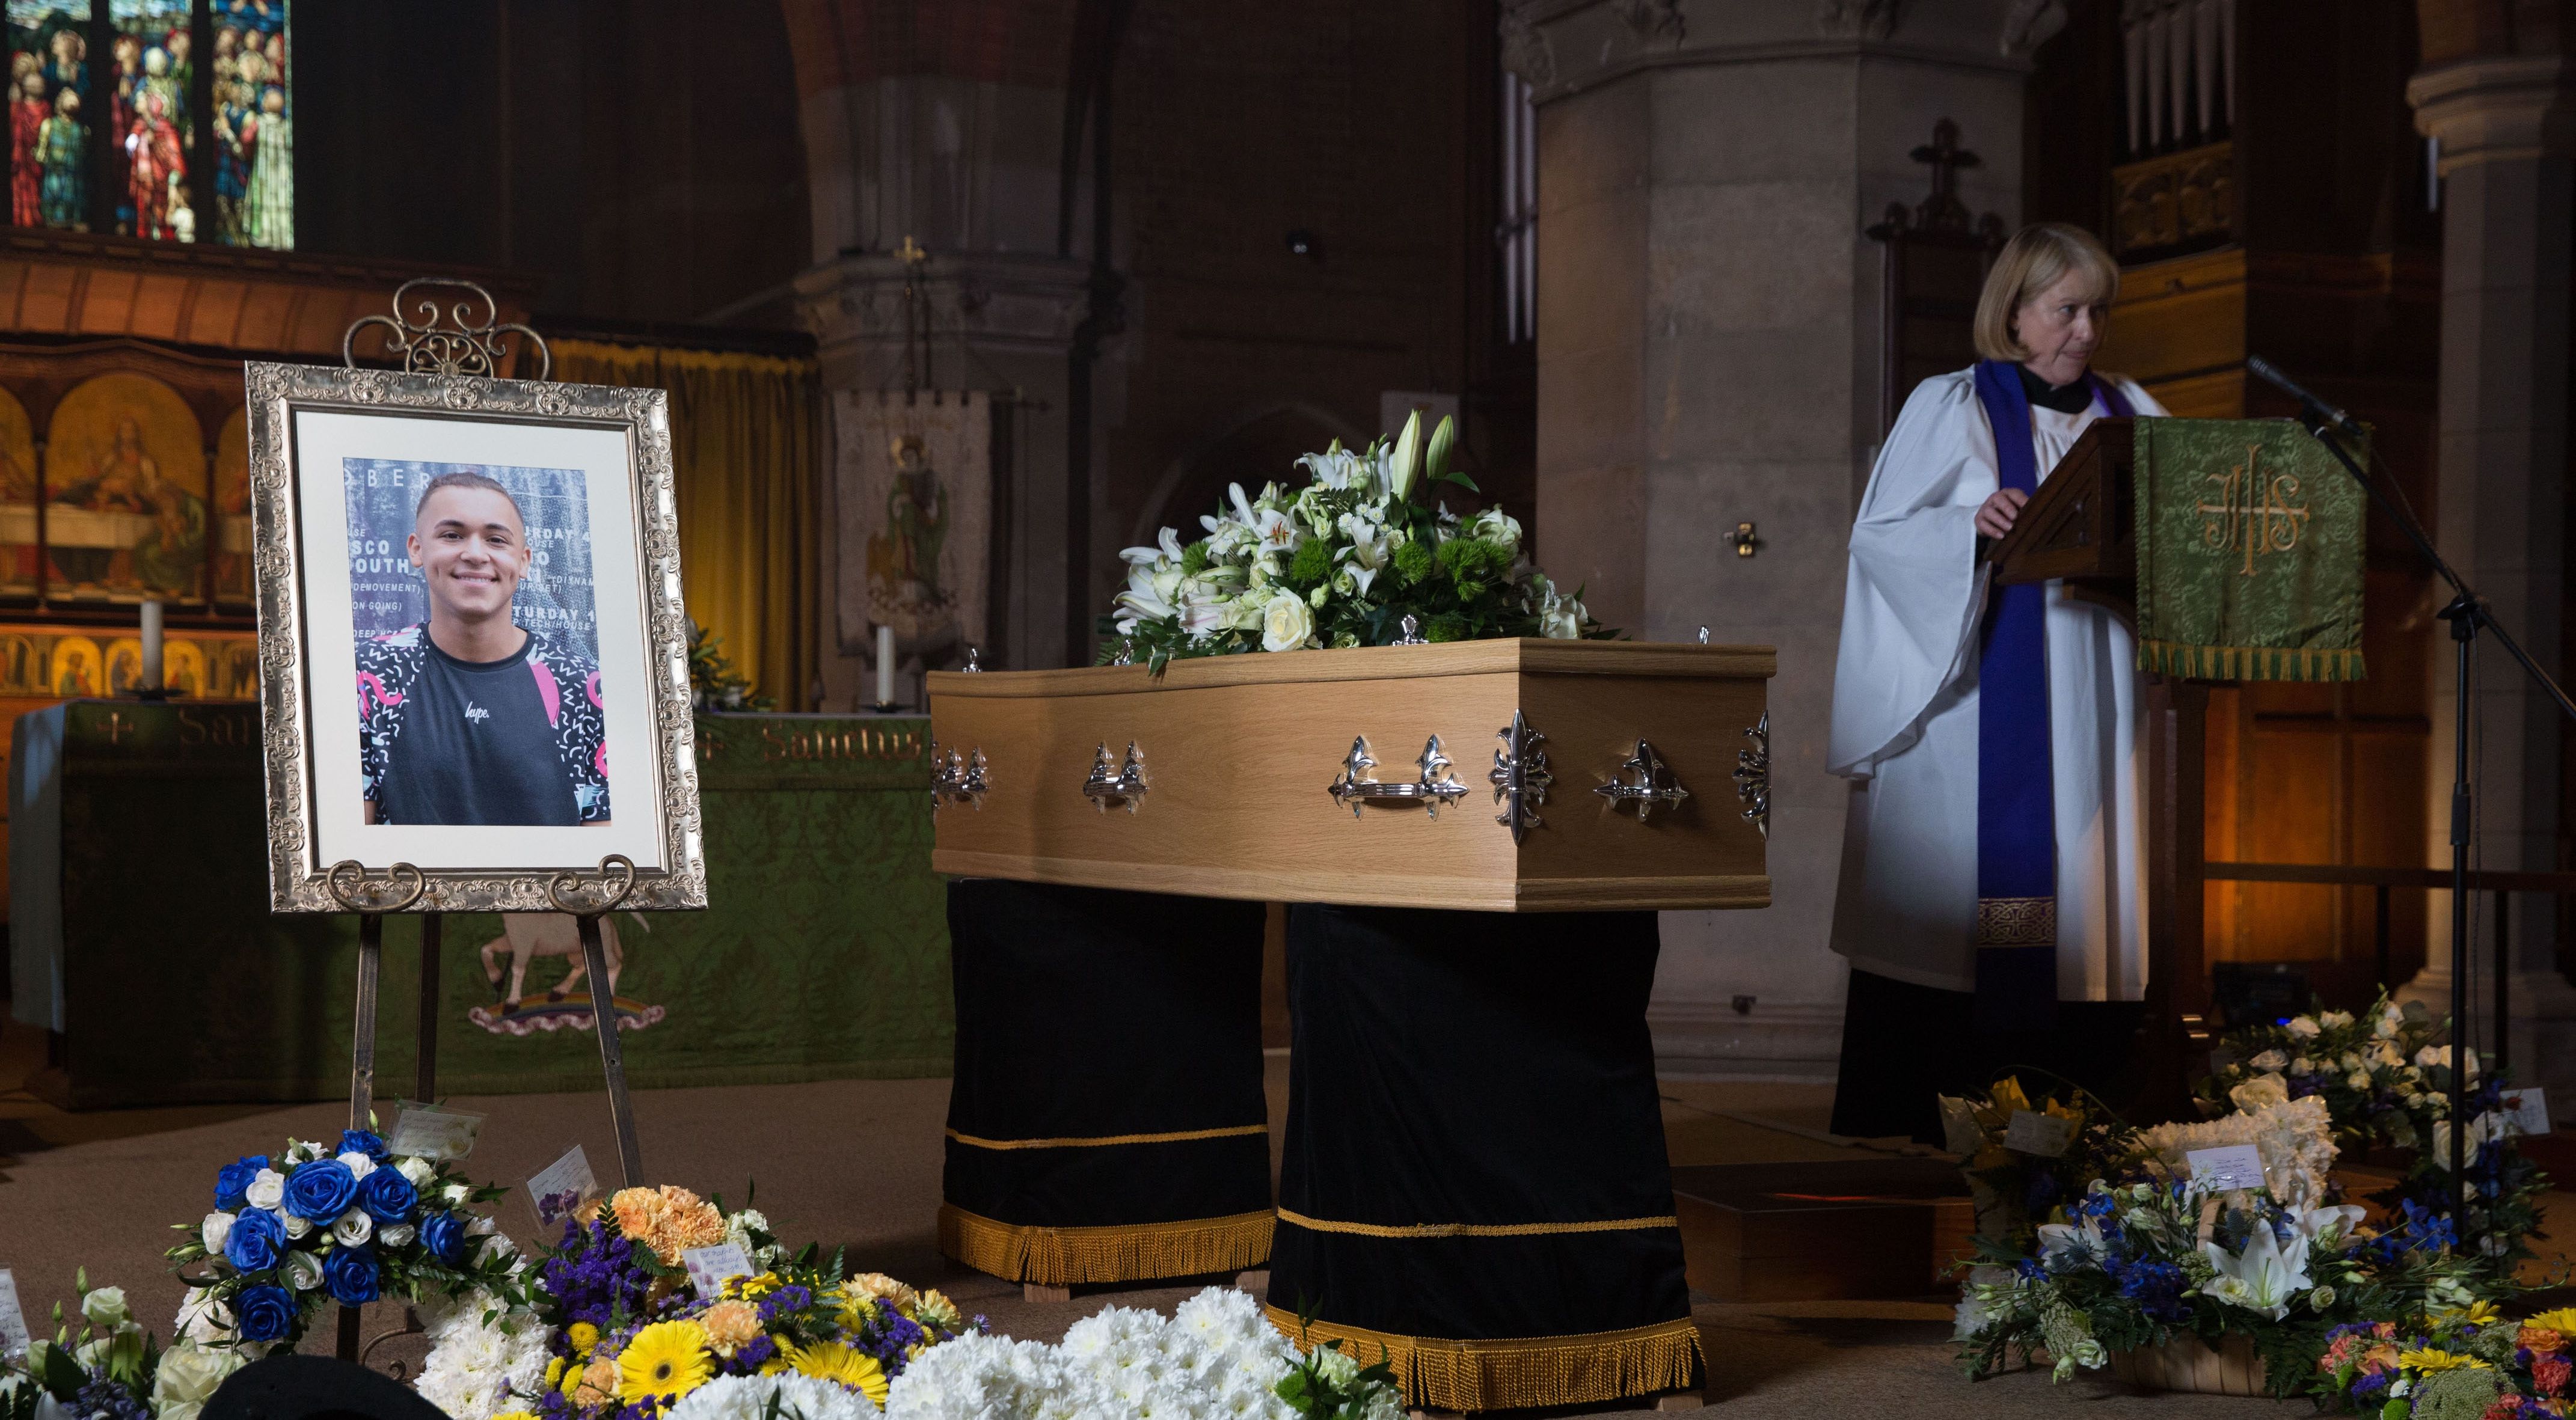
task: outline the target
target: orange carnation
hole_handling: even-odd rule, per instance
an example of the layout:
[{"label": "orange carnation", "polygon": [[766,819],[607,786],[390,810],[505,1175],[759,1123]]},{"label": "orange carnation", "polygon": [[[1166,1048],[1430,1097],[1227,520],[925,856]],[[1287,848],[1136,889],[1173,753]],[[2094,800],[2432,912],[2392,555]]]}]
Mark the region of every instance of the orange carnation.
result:
[{"label": "orange carnation", "polygon": [[761,1334],[758,1310],[748,1302],[735,1300],[720,1302],[709,1308],[699,1319],[717,1353],[729,1357],[741,1346],[747,1344]]},{"label": "orange carnation", "polygon": [[2517,1338],[2517,1346],[2537,1353],[2559,1351],[2565,1346],[2565,1338],[2559,1331],[2526,1325],[2520,1328]]}]

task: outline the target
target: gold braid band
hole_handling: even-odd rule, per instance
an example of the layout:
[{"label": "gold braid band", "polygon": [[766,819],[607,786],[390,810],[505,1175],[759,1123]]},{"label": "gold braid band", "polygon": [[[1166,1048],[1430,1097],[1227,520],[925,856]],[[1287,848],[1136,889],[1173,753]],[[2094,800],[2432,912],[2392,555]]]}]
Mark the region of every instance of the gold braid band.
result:
[{"label": "gold braid band", "polygon": [[1268,1210],[1225,1217],[1142,1224],[1065,1227],[1007,1224],[943,1203],[937,1218],[941,1253],[972,1269],[1008,1280],[1057,1286],[1237,1272],[1268,1261],[1276,1219]]},{"label": "gold braid band", "polygon": [[1162,1133],[1144,1133],[1107,1136],[1083,1136],[1014,1140],[997,1140],[968,1135],[953,1128],[945,1130],[946,1137],[973,1147],[996,1150],[1091,1147],[1192,1141],[1268,1133],[1266,1124],[1249,1125]]},{"label": "gold braid band", "polygon": [[1678,1228],[1678,1216],[1670,1215],[1624,1219],[1516,1224],[1440,1224],[1386,1225],[1311,1218],[1283,1207],[1276,1211],[1280,1220],[1311,1231],[1393,1239],[1412,1239],[1462,1237],[1516,1237]]},{"label": "gold braid band", "polygon": [[1555,1336],[1488,1339],[1446,1339],[1407,1336],[1321,1321],[1303,1325],[1293,1313],[1271,1305],[1265,1309],[1272,1323],[1303,1348],[1339,1340],[1343,1352],[1366,1366],[1377,1361],[1382,1351],[1411,1405],[1464,1412],[1596,1403],[1690,1387],[1704,1355],[1695,1323],[1688,1317],[1626,1330]]}]

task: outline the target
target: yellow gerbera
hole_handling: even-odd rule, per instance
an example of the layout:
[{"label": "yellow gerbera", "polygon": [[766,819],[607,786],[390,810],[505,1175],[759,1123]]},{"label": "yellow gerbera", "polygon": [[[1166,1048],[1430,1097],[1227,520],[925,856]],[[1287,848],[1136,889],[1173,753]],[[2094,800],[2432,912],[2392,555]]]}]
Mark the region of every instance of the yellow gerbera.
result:
[{"label": "yellow gerbera", "polygon": [[2522,1323],[2526,1327],[2556,1331],[2563,1335],[2576,1334],[2576,1308],[2558,1308],[2535,1315]]},{"label": "yellow gerbera", "polygon": [[666,1404],[695,1390],[713,1376],[713,1361],[708,1352],[708,1336],[696,1321],[674,1320],[647,1325],[630,1340],[617,1359],[619,1378],[617,1396],[622,1403],[635,1406],[649,1397],[658,1397]]},{"label": "yellow gerbera", "polygon": [[802,1375],[832,1382],[862,1392],[881,1407],[886,1400],[890,1382],[878,1360],[841,1342],[831,1341],[789,1349],[786,1358],[791,1367]]},{"label": "yellow gerbera", "polygon": [[492,1420],[537,1420],[531,1411],[520,1410],[515,1410],[498,1413],[494,1416]]},{"label": "yellow gerbera", "polygon": [[2422,1373],[2430,1373],[2455,1369],[2491,1369],[2488,1363],[2477,1358],[2433,1348],[2405,1350],[2399,1356],[2399,1366]]},{"label": "yellow gerbera", "polygon": [[776,1290],[782,1285],[781,1279],[773,1270],[755,1275],[741,1276],[728,1279],[723,1285],[724,1295],[731,1298],[754,1299]]}]

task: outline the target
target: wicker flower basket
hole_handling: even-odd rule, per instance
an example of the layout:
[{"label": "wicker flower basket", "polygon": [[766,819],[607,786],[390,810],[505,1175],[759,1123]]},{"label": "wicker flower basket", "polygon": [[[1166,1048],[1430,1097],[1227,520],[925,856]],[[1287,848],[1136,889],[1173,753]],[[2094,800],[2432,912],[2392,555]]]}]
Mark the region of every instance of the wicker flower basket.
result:
[{"label": "wicker flower basket", "polygon": [[2197,1338],[2185,1336],[2162,1345],[2114,1353],[2109,1359],[2109,1373],[2123,1382],[2146,1389],[2255,1397],[2266,1395],[2264,1364],[2247,1337],[2229,1335],[2215,1352]]}]

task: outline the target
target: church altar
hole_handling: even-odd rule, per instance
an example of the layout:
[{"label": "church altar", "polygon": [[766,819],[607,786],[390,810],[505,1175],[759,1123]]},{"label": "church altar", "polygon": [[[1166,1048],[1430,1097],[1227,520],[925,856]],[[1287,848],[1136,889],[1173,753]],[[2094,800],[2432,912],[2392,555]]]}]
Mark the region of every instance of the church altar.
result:
[{"label": "church altar", "polygon": [[[12,967],[17,1018],[50,1030],[52,1062],[38,1088],[68,1107],[330,1098],[347,1090],[357,927],[354,917],[274,918],[267,912],[257,707],[247,703],[78,699],[19,717],[11,762]],[[697,732],[712,906],[703,913],[656,913],[649,931],[619,916],[626,965],[616,987],[630,1079],[641,1088],[945,1074],[953,1033],[941,884],[930,871],[925,721],[895,717],[703,715]],[[595,1090],[598,1067],[581,988],[547,1007],[565,958],[533,960],[521,1012],[503,1013],[476,949],[502,935],[497,916],[446,919],[436,1079],[443,1094]],[[390,934],[381,1008],[385,1065],[408,1080],[417,1004],[416,927],[400,923]],[[162,989],[135,994],[126,985],[148,977]],[[512,965],[505,942],[494,960],[506,976]]]}]

